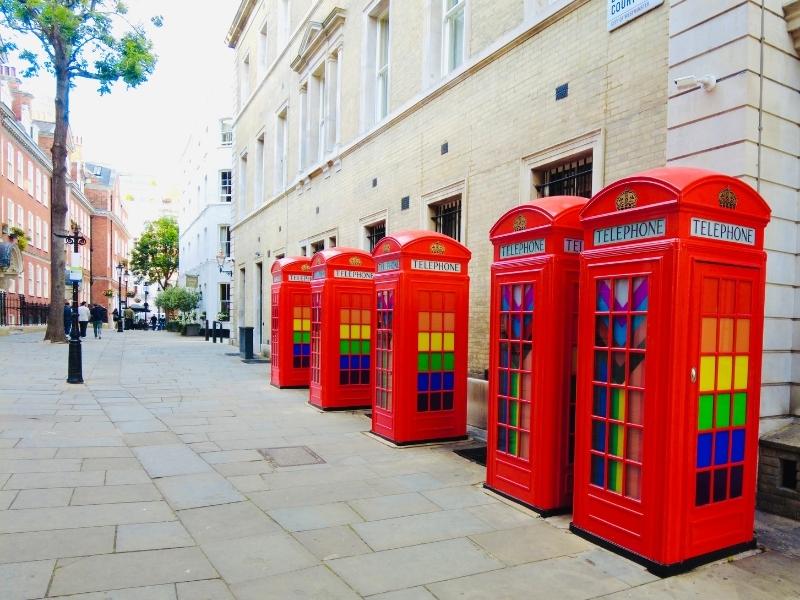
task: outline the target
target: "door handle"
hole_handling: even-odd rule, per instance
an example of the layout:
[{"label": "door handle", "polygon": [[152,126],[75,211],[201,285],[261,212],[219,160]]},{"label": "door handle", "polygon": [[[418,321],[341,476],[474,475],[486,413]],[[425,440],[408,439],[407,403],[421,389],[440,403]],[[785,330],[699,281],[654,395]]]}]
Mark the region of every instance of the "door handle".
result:
[{"label": "door handle", "polygon": [[697,369],[693,366],[690,370],[690,379],[691,383],[696,383],[697,377]]}]

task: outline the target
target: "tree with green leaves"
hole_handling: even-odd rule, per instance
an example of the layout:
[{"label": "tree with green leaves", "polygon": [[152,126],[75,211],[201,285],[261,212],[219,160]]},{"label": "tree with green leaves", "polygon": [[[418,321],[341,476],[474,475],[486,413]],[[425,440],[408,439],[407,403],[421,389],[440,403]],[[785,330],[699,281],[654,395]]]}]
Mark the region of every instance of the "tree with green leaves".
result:
[{"label": "tree with green leaves", "polygon": [[168,288],[172,277],[178,269],[179,249],[179,234],[178,223],[174,217],[161,217],[147,225],[144,232],[136,241],[131,254],[130,268],[134,274],[150,281],[159,283],[163,289]]},{"label": "tree with green leaves", "polygon": [[[20,49],[9,33],[38,40],[42,54],[25,47],[19,51],[19,58],[28,65],[22,76],[36,76],[42,68],[55,76],[55,120],[54,141],[51,152],[53,167],[51,186],[51,267],[52,294],[45,340],[63,341],[63,313],[65,253],[55,250],[63,247],[63,240],[56,235],[65,232],[67,208],[67,193],[68,161],[67,144],[70,92],[78,78],[96,80],[101,95],[109,92],[115,82],[121,81],[133,88],[147,80],[155,68],[156,59],[151,42],[143,25],[131,24],[127,17],[128,7],[120,0],[0,0],[0,24],[5,30],[0,50],[6,53]],[[162,23],[162,17],[153,17],[150,22],[158,28]]]}]

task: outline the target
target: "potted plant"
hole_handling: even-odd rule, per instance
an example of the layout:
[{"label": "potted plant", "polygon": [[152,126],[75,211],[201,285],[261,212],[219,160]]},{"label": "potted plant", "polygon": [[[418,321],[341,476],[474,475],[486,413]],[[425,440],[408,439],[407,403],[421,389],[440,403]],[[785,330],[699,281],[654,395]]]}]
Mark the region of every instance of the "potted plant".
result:
[{"label": "potted plant", "polygon": [[230,319],[230,315],[226,312],[222,311],[217,314],[217,318],[216,320],[220,322],[228,322]]},{"label": "potted plant", "polygon": [[110,288],[103,292],[103,295],[108,298],[112,298],[114,295],[114,290]]},{"label": "potted plant", "polygon": [[10,236],[16,237],[18,247],[21,252],[25,250],[28,244],[28,240],[23,229],[19,227],[12,226],[8,234]]}]

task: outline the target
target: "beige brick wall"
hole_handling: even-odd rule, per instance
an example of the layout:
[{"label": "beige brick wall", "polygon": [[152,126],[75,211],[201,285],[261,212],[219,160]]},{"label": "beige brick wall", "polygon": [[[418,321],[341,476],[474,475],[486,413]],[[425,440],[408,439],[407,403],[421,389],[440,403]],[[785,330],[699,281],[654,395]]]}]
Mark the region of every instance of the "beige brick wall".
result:
[{"label": "beige brick wall", "polygon": [[[287,53],[235,124],[235,148],[252,148],[258,131],[266,124],[266,139],[271,140],[272,114],[283,101],[289,99],[289,191],[284,195],[268,195],[262,208],[236,225],[234,236],[236,264],[248,270],[248,289],[253,279],[255,255],[260,252],[267,270],[278,250],[297,255],[302,243],[323,232],[335,231],[339,245],[363,246],[362,218],[386,210],[388,231],[432,227],[422,198],[446,186],[463,183],[464,240],[474,253],[471,268],[470,370],[481,373],[488,365],[488,288],[491,251],[487,231],[504,211],[529,198],[521,196],[522,158],[599,129],[605,142],[595,164],[606,181],[665,163],[667,79],[667,10],[664,6],[609,34],[606,29],[606,3],[602,0],[552,3],[555,8],[566,7],[562,16],[542,24],[522,23],[523,3],[516,0],[471,0],[471,46],[485,48],[505,41],[504,49],[492,55],[474,49],[464,76],[426,93],[422,88],[423,1],[392,2],[391,115],[368,139],[358,138],[363,2],[338,2],[348,10],[344,44],[341,165],[315,172],[305,186],[297,187],[297,96],[299,79],[287,66],[297,47]],[[244,303],[244,323],[254,326],[253,289],[235,290],[236,303]],[[569,98],[555,102],[555,86],[569,82]],[[271,181],[273,143],[267,141],[267,181]],[[322,20],[332,4],[323,2],[311,19]],[[399,210],[403,196],[411,196],[410,210]],[[450,153],[441,156],[440,145],[447,140]]]}]

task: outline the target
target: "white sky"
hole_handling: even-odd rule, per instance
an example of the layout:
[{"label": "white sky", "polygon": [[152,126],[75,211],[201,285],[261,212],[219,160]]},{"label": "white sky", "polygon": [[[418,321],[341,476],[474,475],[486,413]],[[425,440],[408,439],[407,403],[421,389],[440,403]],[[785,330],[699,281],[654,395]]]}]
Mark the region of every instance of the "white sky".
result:
[{"label": "white sky", "polygon": [[[159,60],[152,78],[137,88],[128,90],[123,84],[116,84],[110,95],[98,95],[96,81],[79,80],[71,95],[71,121],[73,132],[83,138],[85,160],[109,165],[124,174],[136,174],[171,183],[180,173],[179,158],[193,127],[200,127],[211,116],[227,116],[233,109],[233,53],[223,42],[240,0],[129,0],[129,19],[134,22],[148,22],[151,15],[162,14],[165,26],[152,32],[152,37]],[[55,92],[51,76],[23,81],[23,87],[36,95],[39,100],[50,100]]]}]

